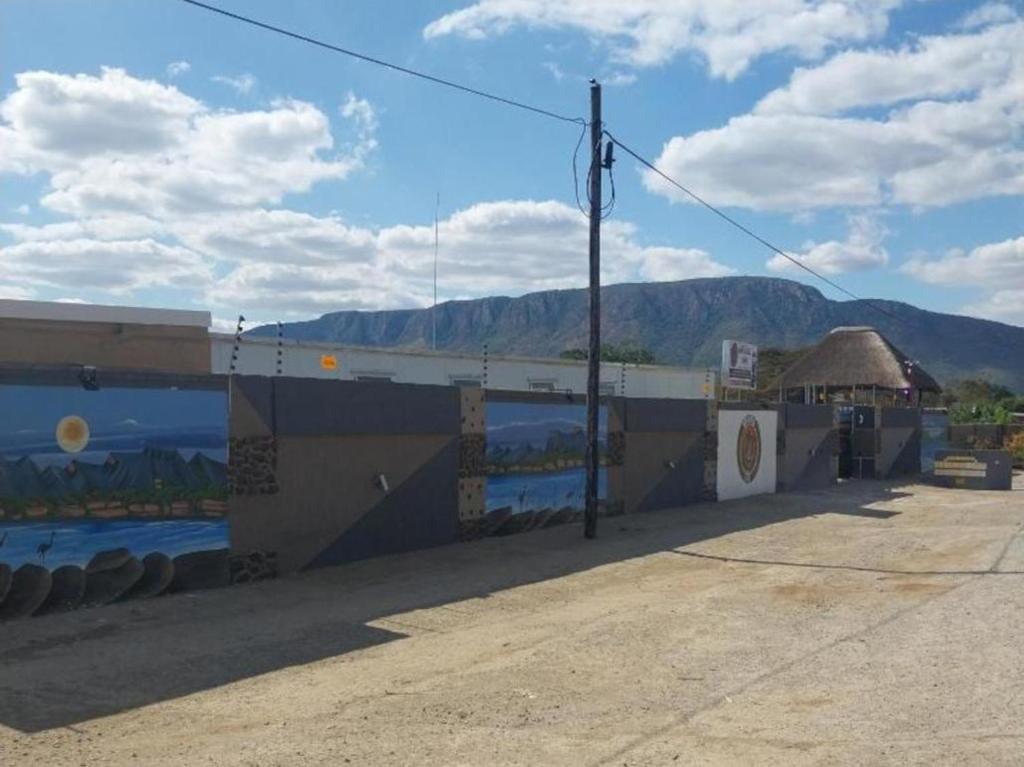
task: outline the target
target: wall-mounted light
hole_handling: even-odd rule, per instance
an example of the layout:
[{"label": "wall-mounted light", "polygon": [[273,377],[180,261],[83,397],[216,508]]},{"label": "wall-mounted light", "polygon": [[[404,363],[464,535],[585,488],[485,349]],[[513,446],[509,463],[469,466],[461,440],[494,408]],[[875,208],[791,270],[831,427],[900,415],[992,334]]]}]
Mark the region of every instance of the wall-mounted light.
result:
[{"label": "wall-mounted light", "polygon": [[672,459],[667,459],[664,463],[665,468],[669,470],[673,470],[677,468],[678,464],[676,460]]},{"label": "wall-mounted light", "polygon": [[96,391],[100,388],[97,375],[97,368],[94,366],[83,365],[79,371],[78,375],[79,381],[83,388],[88,391]]},{"label": "wall-mounted light", "polygon": [[389,493],[389,484],[385,474],[381,473],[375,477],[375,483],[377,487],[385,493]]}]

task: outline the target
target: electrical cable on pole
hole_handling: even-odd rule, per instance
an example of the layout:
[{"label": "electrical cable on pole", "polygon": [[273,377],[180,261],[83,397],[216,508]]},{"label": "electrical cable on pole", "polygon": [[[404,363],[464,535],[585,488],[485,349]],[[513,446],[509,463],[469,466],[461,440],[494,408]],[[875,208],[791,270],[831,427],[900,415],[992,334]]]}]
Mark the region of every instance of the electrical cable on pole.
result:
[{"label": "electrical cable on pole", "polygon": [[606,130],[604,133],[612,143],[617,145],[640,163],[707,209],[774,252],[815,277],[854,300],[861,301],[894,320],[902,322],[901,318],[870,300],[862,298],[843,287],[768,241],[711,204],[677,181],[626,145]]},{"label": "electrical cable on pole", "polygon": [[279,27],[196,0],[180,0],[185,3],[250,25],[320,47],[338,53],[460,91],[561,121],[581,125],[586,123],[582,117],[571,117],[482,90],[477,89],[449,80],[406,67]]}]

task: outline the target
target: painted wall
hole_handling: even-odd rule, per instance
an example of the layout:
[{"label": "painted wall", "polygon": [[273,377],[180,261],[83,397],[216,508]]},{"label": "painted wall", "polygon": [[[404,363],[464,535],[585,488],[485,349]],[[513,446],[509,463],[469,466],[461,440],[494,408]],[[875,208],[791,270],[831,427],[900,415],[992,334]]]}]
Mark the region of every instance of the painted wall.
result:
[{"label": "painted wall", "polygon": [[624,453],[621,494],[625,512],[630,513],[678,507],[701,501],[704,490],[705,433],[709,408],[715,405],[704,401],[686,400],[623,399]]},{"label": "painted wall", "polygon": [[[227,583],[227,395],[222,382],[160,377],[132,381],[101,377],[97,390],[86,389],[69,373],[44,374],[44,379],[21,384],[34,375],[0,375],[0,572],[0,618],[28,587],[39,592],[51,577],[79,582],[85,590],[77,601],[98,604],[119,597],[148,580],[147,591],[170,587],[178,569],[179,581],[197,568],[204,569],[204,585]],[[5,572],[11,576],[4,595]]]},{"label": "painted wall", "polygon": [[459,390],[455,388],[309,379],[236,376],[232,378],[231,442],[232,446],[231,547],[236,556],[272,553],[281,572],[293,572],[458,541]]},{"label": "painted wall", "polygon": [[[504,533],[548,523],[554,519],[568,521],[583,512],[585,504],[585,486],[586,406],[578,400],[569,403],[565,396],[504,399],[488,394],[485,404],[485,511],[482,527],[484,531]],[[608,408],[603,404],[599,409],[598,437],[601,466],[598,473],[598,496],[602,501],[608,498],[607,448],[608,444]]]},{"label": "painted wall", "polygon": [[879,426],[878,451],[876,458],[876,477],[884,479],[918,475],[921,468],[922,412],[915,408],[881,407],[876,422]]},{"label": "painted wall", "polygon": [[922,418],[921,463],[922,472],[929,473],[933,471],[935,458],[938,451],[949,448],[949,417],[947,413],[923,411]]},{"label": "painted wall", "polygon": [[721,500],[776,492],[777,466],[776,446],[778,422],[778,413],[773,410],[743,410],[721,409],[718,414],[717,477],[717,498]]},{"label": "painted wall", "polygon": [[781,492],[829,487],[837,481],[838,460],[835,454],[838,448],[838,437],[835,430],[833,406],[827,405],[789,404],[778,405],[779,419],[778,428],[780,432],[779,443],[777,489]]}]

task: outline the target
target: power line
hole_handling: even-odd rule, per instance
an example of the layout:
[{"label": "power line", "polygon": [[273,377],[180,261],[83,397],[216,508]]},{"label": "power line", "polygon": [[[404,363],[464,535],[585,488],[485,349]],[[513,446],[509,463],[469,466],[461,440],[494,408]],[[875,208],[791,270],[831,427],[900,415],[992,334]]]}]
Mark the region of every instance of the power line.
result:
[{"label": "power line", "polygon": [[861,301],[889,317],[898,321],[902,321],[900,317],[868,299],[862,298],[812,268],[798,259],[771,243],[672,178],[607,131],[603,131],[605,135],[615,144],[643,165],[680,190],[701,205],[769,249],[840,292],[857,301]]},{"label": "power line", "polygon": [[585,125],[586,121],[581,117],[570,117],[508,98],[464,85],[335,45],[214,6],[195,0],[181,0],[186,3],[241,22],[367,62],[467,93],[564,122]]},{"label": "power line", "polygon": [[[578,181],[578,154],[590,123],[585,123],[583,127],[572,156],[572,166],[573,184],[577,208],[589,219],[590,214],[588,208],[583,206],[580,197]],[[608,169],[611,193],[611,200],[601,207],[601,219],[604,220],[610,217],[616,202],[616,192],[612,167],[609,163]],[[589,203],[589,185],[593,168],[591,167],[588,172],[585,184],[588,191],[587,195]]]}]

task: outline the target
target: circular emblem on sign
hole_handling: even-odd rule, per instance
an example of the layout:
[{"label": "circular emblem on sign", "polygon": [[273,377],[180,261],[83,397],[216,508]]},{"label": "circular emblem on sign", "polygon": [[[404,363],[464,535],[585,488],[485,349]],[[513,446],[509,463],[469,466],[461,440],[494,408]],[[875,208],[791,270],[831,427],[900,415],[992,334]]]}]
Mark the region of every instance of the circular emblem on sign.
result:
[{"label": "circular emblem on sign", "polygon": [[759,425],[755,415],[746,415],[740,424],[737,441],[737,464],[740,475],[745,483],[751,483],[758,473],[761,457],[761,437]]}]

